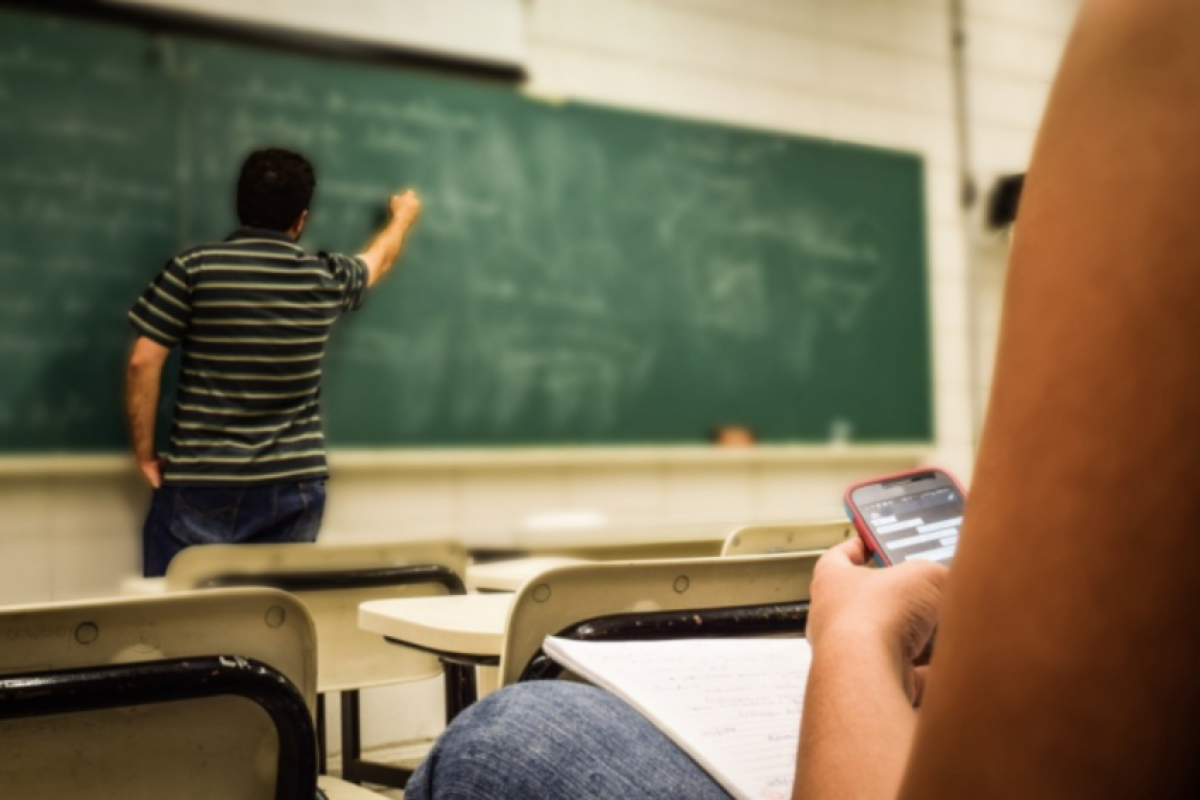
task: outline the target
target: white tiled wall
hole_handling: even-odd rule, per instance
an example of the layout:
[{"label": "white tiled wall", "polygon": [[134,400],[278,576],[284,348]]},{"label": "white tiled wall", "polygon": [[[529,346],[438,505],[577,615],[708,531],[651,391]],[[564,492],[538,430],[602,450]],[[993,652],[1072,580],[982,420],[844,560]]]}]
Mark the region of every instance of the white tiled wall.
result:
[{"label": "white tiled wall", "polygon": [[[1041,116],[1057,66],[1082,0],[1006,0],[1002,3],[966,0],[966,11],[968,84],[970,88],[969,110],[972,159],[981,188],[988,189],[998,176],[1025,171],[1030,160]],[[972,383],[977,400],[973,413],[983,412],[990,387],[1008,247],[1002,237],[982,235],[974,225],[967,236],[972,260],[974,289],[968,331],[974,343],[970,354],[976,359]]]},{"label": "white tiled wall", "polygon": [[[1004,252],[965,223],[958,208],[957,151],[950,37],[950,0],[529,0],[530,91],[658,112],[913,150],[923,154],[927,168],[927,207],[937,426],[936,460],[967,477],[972,459],[972,392],[986,389]],[[331,483],[330,538],[401,536],[464,530],[482,538],[508,530],[530,512],[560,507],[604,510],[618,521],[725,521],[837,514],[840,487],[855,474],[854,468],[763,464],[724,466],[653,466],[515,470],[458,468],[419,473],[354,471]],[[139,565],[138,533],[145,498],[132,478],[59,476],[26,480],[0,479],[0,604],[108,593]],[[972,151],[981,179],[1025,168],[1048,83],[1079,0],[968,1]],[[974,281],[968,279],[968,254],[976,258]],[[971,370],[971,357],[983,359],[983,369]]]}]

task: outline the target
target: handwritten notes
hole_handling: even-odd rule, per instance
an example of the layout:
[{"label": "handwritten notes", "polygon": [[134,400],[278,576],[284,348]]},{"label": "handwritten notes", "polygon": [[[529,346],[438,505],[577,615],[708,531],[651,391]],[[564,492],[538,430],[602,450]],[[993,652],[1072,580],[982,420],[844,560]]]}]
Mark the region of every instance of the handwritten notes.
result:
[{"label": "handwritten notes", "polygon": [[730,793],[741,800],[787,800],[791,795],[804,693],[811,661],[811,649],[805,639],[739,639],[632,642],[579,642],[547,636],[543,648],[550,657],[577,674],[623,698],[642,713],[694,759]]}]

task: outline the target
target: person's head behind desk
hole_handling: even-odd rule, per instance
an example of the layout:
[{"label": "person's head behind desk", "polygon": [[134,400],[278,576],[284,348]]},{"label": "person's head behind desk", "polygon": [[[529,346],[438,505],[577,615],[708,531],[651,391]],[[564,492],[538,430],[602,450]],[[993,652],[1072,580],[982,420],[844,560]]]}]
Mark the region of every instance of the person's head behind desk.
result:
[{"label": "person's head behind desk", "polygon": [[241,169],[237,187],[237,215],[242,226],[289,233],[297,237],[302,228],[316,185],[315,171],[311,163],[299,154],[278,148],[256,150],[248,156]]}]

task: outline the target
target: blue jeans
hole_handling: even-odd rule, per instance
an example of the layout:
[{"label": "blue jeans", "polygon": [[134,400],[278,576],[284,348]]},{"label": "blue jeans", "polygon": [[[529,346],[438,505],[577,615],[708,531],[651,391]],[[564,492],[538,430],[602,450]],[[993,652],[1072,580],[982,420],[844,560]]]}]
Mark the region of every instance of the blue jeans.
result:
[{"label": "blue jeans", "polygon": [[325,506],[325,480],[316,480],[239,488],[210,488],[164,485],[154,492],[143,530],[144,576],[148,577],[163,576],[171,559],[186,547],[203,544],[312,542],[316,539]]},{"label": "blue jeans", "polygon": [[541,681],[515,685],[494,693],[466,710],[448,727],[406,787],[404,800],[577,800],[584,797],[599,800],[668,799],[729,800],[729,795],[695,762],[633,708],[606,691],[588,685],[562,681]]}]

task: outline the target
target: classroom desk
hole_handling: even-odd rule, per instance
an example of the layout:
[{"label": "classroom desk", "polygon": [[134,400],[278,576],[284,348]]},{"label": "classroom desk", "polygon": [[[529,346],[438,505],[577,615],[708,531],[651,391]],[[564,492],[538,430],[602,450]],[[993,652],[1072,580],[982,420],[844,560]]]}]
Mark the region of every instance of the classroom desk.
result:
[{"label": "classroom desk", "polygon": [[550,569],[587,562],[581,559],[550,556],[540,556],[468,565],[466,572],[466,582],[468,589],[480,592],[514,592],[521,588],[527,581]]},{"label": "classroom desk", "polygon": [[446,687],[446,723],[478,698],[474,667],[498,667],[509,612],[514,595],[507,593],[492,593],[409,598],[369,601],[359,606],[359,628],[382,635],[387,641],[431,653],[437,656],[444,666]]}]

